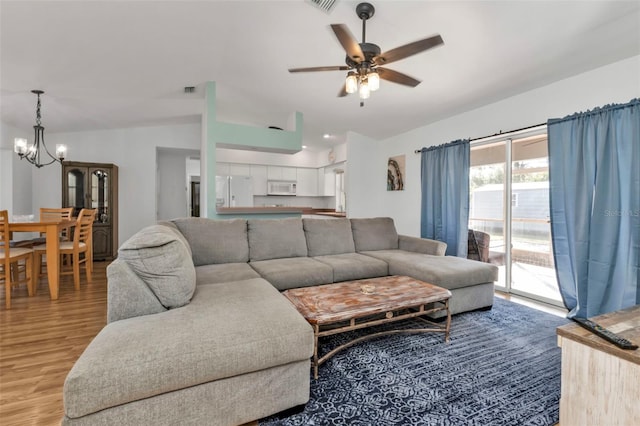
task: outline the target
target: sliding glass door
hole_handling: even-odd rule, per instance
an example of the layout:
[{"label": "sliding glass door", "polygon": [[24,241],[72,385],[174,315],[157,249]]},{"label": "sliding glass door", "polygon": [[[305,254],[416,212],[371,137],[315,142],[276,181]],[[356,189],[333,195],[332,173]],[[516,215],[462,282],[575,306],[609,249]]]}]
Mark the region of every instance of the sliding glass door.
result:
[{"label": "sliding glass door", "polygon": [[561,299],[556,280],[551,243],[549,215],[548,172],[548,162],[546,130],[518,137],[498,139],[472,144],[470,178],[470,214],[469,229],[473,231],[479,246],[488,246],[488,261],[499,266],[501,275],[496,287],[500,290],[533,298],[561,306]]}]

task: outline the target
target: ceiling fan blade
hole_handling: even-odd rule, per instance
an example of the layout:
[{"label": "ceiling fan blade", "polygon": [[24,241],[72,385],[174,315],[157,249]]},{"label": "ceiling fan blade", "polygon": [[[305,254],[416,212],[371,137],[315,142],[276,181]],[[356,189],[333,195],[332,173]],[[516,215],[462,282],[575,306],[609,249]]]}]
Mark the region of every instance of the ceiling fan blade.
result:
[{"label": "ceiling fan blade", "polygon": [[421,83],[421,81],[402,73],[390,69],[378,67],[376,69],[380,78],[385,80],[404,85],[414,87]]},{"label": "ceiling fan blade", "polygon": [[289,69],[288,71],[292,73],[299,72],[307,72],[328,71],[336,71],[340,70],[344,71],[349,69],[349,67],[345,66],[322,66],[318,67],[295,68],[293,68]]},{"label": "ceiling fan blade", "polygon": [[439,34],[431,37],[416,41],[390,50],[379,55],[374,58],[376,64],[383,65],[400,60],[445,43]]},{"label": "ceiling fan blade", "polygon": [[339,93],[338,92],[338,97],[342,97],[347,96],[346,85],[343,84],[343,85]]},{"label": "ceiling fan blade", "polygon": [[349,30],[344,24],[331,24],[332,29],[347,54],[354,62],[359,63],[363,60],[365,56],[359,44],[355,38]]}]

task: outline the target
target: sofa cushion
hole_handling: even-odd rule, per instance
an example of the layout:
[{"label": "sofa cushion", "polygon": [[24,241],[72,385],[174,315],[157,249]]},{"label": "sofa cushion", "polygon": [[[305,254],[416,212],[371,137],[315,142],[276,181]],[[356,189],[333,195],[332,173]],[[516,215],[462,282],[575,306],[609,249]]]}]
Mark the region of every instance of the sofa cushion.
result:
[{"label": "sofa cushion", "polygon": [[[394,259],[401,259],[407,256],[418,254],[420,255],[425,253],[418,253],[410,251],[399,249],[394,249],[390,250],[385,250],[365,251],[361,252],[361,254],[369,256],[385,261],[386,263],[390,263]],[[406,275],[405,273],[400,275]]]},{"label": "sofa cushion", "polygon": [[398,249],[398,235],[392,218],[384,217],[378,218],[361,218],[351,219],[352,230],[355,246],[357,252],[376,250]]},{"label": "sofa cushion", "polygon": [[265,279],[270,282],[273,286],[279,290],[285,290],[291,288],[303,287],[329,283],[333,282],[333,271],[331,267],[326,264],[307,257],[293,257],[289,258],[275,259],[251,262],[249,264]]},{"label": "sofa cushion", "polygon": [[215,264],[199,266],[195,268],[196,274],[196,285],[219,283],[244,280],[261,277],[248,263],[228,263],[226,264]]},{"label": "sofa cushion", "polygon": [[138,275],[153,292],[163,306],[170,309],[179,307],[188,304],[195,289],[196,278],[195,269],[189,252],[185,245],[174,232],[164,225],[152,225],[141,230],[123,243],[118,252],[119,259],[127,263],[130,268]]},{"label": "sofa cushion", "polygon": [[70,371],[65,381],[63,394],[66,416],[75,418],[112,407],[213,381],[301,361],[308,361],[313,351],[313,333],[310,326],[287,299],[264,280],[259,278],[240,282],[198,286],[192,302],[187,306],[155,315],[147,315],[114,322],[103,328],[89,345]]},{"label": "sofa cushion", "polygon": [[249,261],[249,249],[247,235],[247,224],[245,219],[219,219],[197,218],[181,218],[172,221],[189,242],[193,255],[193,262],[195,266],[226,263],[240,263]]},{"label": "sofa cushion", "polygon": [[333,270],[333,282],[354,280],[384,276],[388,275],[388,266],[386,262],[372,257],[357,253],[343,253],[343,254],[320,256],[312,258],[330,266]]},{"label": "sofa cushion", "polygon": [[298,257],[303,257],[307,256],[307,246],[301,218],[286,218],[282,219],[248,219],[248,230],[249,252],[250,261],[256,261],[272,259]]},{"label": "sofa cushion", "polygon": [[355,248],[350,221],[347,219],[325,219],[303,218],[303,225],[308,251],[310,257],[348,253],[355,253]]},{"label": "sofa cushion", "polygon": [[[402,256],[393,256],[386,259],[389,265],[389,275],[406,275],[451,290],[486,283],[492,283],[498,279],[498,268],[494,265],[452,256],[437,256],[408,252],[404,252]],[[376,254],[369,252],[365,254]]]}]

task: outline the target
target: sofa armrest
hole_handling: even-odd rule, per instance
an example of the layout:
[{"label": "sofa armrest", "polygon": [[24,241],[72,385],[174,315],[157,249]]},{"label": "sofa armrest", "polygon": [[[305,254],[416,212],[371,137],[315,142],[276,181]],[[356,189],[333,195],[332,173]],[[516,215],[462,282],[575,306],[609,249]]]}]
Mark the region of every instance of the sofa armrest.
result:
[{"label": "sofa armrest", "polygon": [[138,316],[153,314],[166,311],[167,310],[160,302],[154,294],[139,276],[122,260],[117,259],[107,267],[107,282],[108,286],[107,295],[107,323]]},{"label": "sofa armrest", "polygon": [[399,249],[408,251],[440,256],[444,256],[447,247],[446,243],[440,241],[403,235],[399,235]]}]

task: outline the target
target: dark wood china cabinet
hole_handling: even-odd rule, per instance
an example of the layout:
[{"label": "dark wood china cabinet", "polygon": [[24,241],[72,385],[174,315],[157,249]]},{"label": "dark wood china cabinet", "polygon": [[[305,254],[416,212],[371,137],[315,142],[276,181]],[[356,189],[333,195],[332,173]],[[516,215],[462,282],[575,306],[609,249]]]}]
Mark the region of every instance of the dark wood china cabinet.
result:
[{"label": "dark wood china cabinet", "polygon": [[76,218],[82,208],[98,209],[93,227],[93,256],[95,260],[114,259],[118,246],[118,167],[113,164],[64,161],[62,169],[62,207],[74,207],[73,214]]}]

